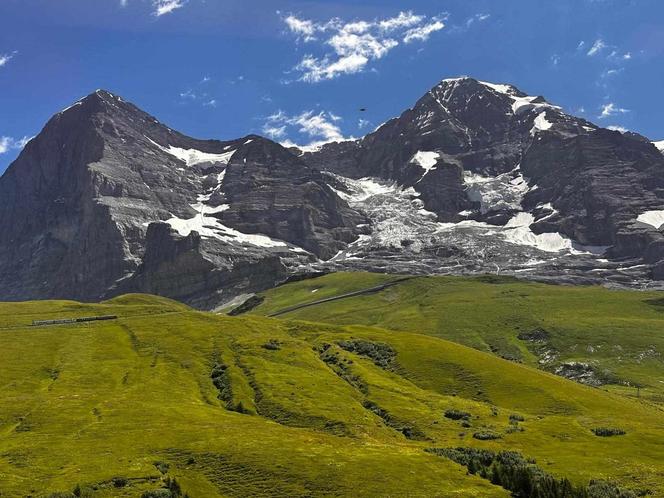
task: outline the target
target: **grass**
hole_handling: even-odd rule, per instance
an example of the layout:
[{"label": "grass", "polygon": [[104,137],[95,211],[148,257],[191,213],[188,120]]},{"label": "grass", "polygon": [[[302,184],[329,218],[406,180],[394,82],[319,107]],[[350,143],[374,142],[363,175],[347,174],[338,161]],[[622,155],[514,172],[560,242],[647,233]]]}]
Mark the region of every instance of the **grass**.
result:
[{"label": "grass", "polygon": [[[616,392],[664,404],[664,299],[661,293],[611,290],[599,287],[550,285],[497,277],[415,277],[379,292],[321,304],[305,308],[279,316],[285,319],[298,319],[343,325],[362,324],[418,333],[450,340],[515,361],[553,371],[565,363],[579,362],[589,365],[594,377]],[[318,289],[314,296],[326,296],[368,287],[367,282],[393,280],[394,276],[359,273],[338,273],[311,280],[293,283],[264,292],[264,303],[253,310],[253,314],[267,315],[285,307],[312,300],[311,290]]]},{"label": "grass", "polygon": [[[585,485],[592,479],[607,479],[624,487],[664,494],[664,412],[652,404],[588,387],[436,337],[363,325],[342,326],[250,316],[229,317],[197,312],[165,299],[134,295],[92,305],[64,302],[2,304],[0,337],[0,497],[39,496],[81,488],[94,497],[134,497],[163,487],[164,480],[174,478],[190,497],[301,496],[446,496],[473,497],[510,496],[506,490],[468,472],[464,466],[426,451],[431,448],[471,447],[495,451],[516,450],[557,478],[567,478],[576,485]],[[28,326],[34,318],[96,315],[116,314],[119,320],[41,327]],[[211,376],[215,366],[224,364],[231,402],[221,398]],[[621,427],[627,434],[611,438],[596,437],[591,430],[598,427]],[[467,421],[453,420],[443,415],[451,409],[471,414]],[[472,437],[477,432],[497,433],[501,439],[481,441]],[[520,414],[522,431],[511,431],[514,413]],[[243,413],[225,408],[242,404]]]}]

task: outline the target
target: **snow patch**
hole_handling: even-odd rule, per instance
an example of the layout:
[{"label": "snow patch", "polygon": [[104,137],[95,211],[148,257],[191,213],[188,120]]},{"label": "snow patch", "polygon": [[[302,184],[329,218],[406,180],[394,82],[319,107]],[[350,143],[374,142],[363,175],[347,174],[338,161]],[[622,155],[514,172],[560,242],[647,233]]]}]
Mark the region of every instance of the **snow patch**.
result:
[{"label": "snow patch", "polygon": [[518,165],[513,171],[496,176],[484,176],[474,173],[468,171],[464,172],[464,182],[466,186],[466,191],[470,200],[480,203],[480,209],[482,213],[505,209],[520,209],[522,200],[525,195],[530,189],[527,182],[519,171]]},{"label": "snow patch", "polygon": [[660,149],[660,152],[664,153],[664,140],[661,141],[653,142],[652,142],[659,151]]},{"label": "snow patch", "polygon": [[516,88],[510,85],[489,83],[489,82],[480,81],[481,84],[492,89],[497,92],[509,96],[512,100],[512,110],[515,115],[531,109],[542,108],[560,109],[560,106],[555,106],[547,102],[534,102],[541,97],[533,96],[517,96],[518,92]]},{"label": "snow patch", "polygon": [[636,220],[639,222],[647,224],[657,229],[661,228],[664,223],[664,210],[650,210],[652,211],[647,211],[639,215]]},{"label": "snow patch", "polygon": [[188,167],[203,163],[220,163],[227,164],[230,159],[235,152],[235,150],[233,150],[219,154],[205,152],[195,149],[187,149],[171,146],[165,147],[160,145],[148,138],[148,140],[165,152],[185,163]]},{"label": "snow patch", "polygon": [[82,101],[80,100],[67,107],[58,113],[58,114],[62,114],[71,109],[79,105],[82,105]]},{"label": "snow patch", "polygon": [[533,136],[539,131],[545,131],[550,129],[554,124],[546,120],[546,111],[543,111],[535,118],[533,127],[530,132],[531,136]]},{"label": "snow patch", "polygon": [[546,252],[558,252],[566,250],[572,251],[573,247],[572,241],[564,237],[558,233],[548,233],[536,234],[530,229],[530,225],[535,222],[532,213],[521,212],[514,216],[505,226],[504,236],[507,241],[514,244],[530,246]]},{"label": "snow patch", "polygon": [[478,81],[483,85],[488,87],[498,92],[506,95],[513,96],[516,92],[515,88],[510,85],[502,84],[496,84],[482,81]]},{"label": "snow patch", "polygon": [[233,229],[222,224],[217,218],[205,215],[229,209],[227,205],[219,206],[220,210],[206,210],[204,209],[191,219],[183,219],[175,217],[171,218],[165,221],[182,236],[187,236],[193,231],[198,232],[202,237],[213,238],[229,243],[235,243],[248,244],[261,247],[289,247],[286,242],[273,239],[264,235],[252,234],[246,234]]},{"label": "snow patch", "polygon": [[418,181],[418,184],[431,170],[436,169],[436,165],[440,155],[438,152],[426,151],[418,151],[413,157],[410,161],[410,163],[419,165],[423,169],[425,170],[423,174]]},{"label": "snow patch", "polygon": [[530,225],[536,221],[531,213],[521,212],[517,214],[505,225],[503,233],[505,240],[514,244],[524,246],[529,246],[540,250],[546,252],[556,253],[565,251],[577,255],[585,254],[600,255],[604,254],[609,246],[585,246],[579,244],[557,232],[553,232],[537,234],[530,229]]}]

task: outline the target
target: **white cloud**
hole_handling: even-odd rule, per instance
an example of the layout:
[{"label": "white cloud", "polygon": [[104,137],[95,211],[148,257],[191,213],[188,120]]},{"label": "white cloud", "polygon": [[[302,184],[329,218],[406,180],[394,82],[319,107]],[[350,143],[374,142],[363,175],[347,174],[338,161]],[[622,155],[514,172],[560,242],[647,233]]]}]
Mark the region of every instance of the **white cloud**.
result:
[{"label": "white cloud", "polygon": [[621,133],[625,133],[629,131],[627,128],[620,126],[613,125],[611,126],[607,126],[607,129],[615,131],[619,131]]},{"label": "white cloud", "polygon": [[358,122],[358,127],[359,129],[363,129],[369,126],[370,125],[370,121],[363,119],[359,119]]},{"label": "white cloud", "polygon": [[409,28],[420,23],[425,20],[425,16],[417,15],[409,11],[410,12],[400,12],[398,16],[393,18],[384,20],[379,22],[379,28],[387,32],[404,28]]},{"label": "white cloud", "polygon": [[625,60],[629,60],[632,59],[632,55],[631,52],[628,52],[624,54],[622,58]]},{"label": "white cloud", "polygon": [[433,22],[422,26],[416,27],[409,30],[404,37],[403,41],[406,43],[410,43],[414,41],[427,41],[432,33],[442,30],[446,26],[441,20],[437,20]]},{"label": "white cloud", "polygon": [[600,78],[605,79],[610,77],[615,76],[623,72],[625,68],[614,68],[612,69],[608,69],[602,72],[600,76]]},{"label": "white cloud", "polygon": [[323,111],[318,112],[311,110],[295,115],[289,115],[281,111],[267,117],[266,121],[262,128],[263,133],[275,140],[279,140],[289,145],[293,145],[293,142],[287,139],[289,127],[295,130],[299,133],[306,136],[312,142],[307,145],[312,146],[330,142],[336,142],[346,140],[338,124],[343,119],[331,112]]},{"label": "white cloud", "polygon": [[163,15],[168,14],[179,8],[183,7],[187,0],[153,0],[152,2],[154,9],[154,15],[158,17]]},{"label": "white cloud", "polygon": [[612,116],[620,114],[624,114],[630,112],[628,109],[620,108],[615,103],[611,102],[601,106],[601,113],[597,118],[603,119]]},{"label": "white cloud", "polygon": [[600,38],[601,39],[597,39],[587,53],[588,56],[594,56],[596,55],[603,50],[606,46],[605,42]]},{"label": "white cloud", "polygon": [[203,103],[203,106],[210,107],[217,107],[217,100],[215,99],[211,99]]},{"label": "white cloud", "polygon": [[391,18],[370,21],[358,20],[346,22],[336,17],[323,23],[301,18],[291,14],[283,18],[288,31],[304,43],[320,42],[322,55],[306,54],[294,68],[300,75],[299,80],[314,83],[335,78],[342,75],[363,72],[371,62],[383,58],[402,41],[407,44],[416,41],[424,42],[435,32],[444,28],[444,24],[440,18],[434,17],[430,18],[408,11]]},{"label": "white cloud", "polygon": [[15,50],[14,52],[7,54],[0,54],[0,67],[2,67],[6,65],[10,60],[12,60],[17,53]]},{"label": "white cloud", "polygon": [[267,123],[263,126],[262,130],[268,137],[274,140],[283,140],[286,136],[286,125],[278,126],[272,126]]},{"label": "white cloud", "polygon": [[187,90],[185,91],[180,93],[180,97],[183,99],[187,99],[196,100],[198,97],[198,95],[191,90]]},{"label": "white cloud", "polygon": [[11,137],[5,136],[0,136],[0,155],[8,152],[11,150],[19,150],[24,148],[25,146],[33,137],[29,137],[25,136],[20,139],[15,139]]},{"label": "white cloud", "polygon": [[292,15],[289,15],[283,19],[290,31],[302,37],[306,41],[311,41],[316,39],[314,35],[318,29],[317,25],[315,25],[312,21],[300,19]]}]

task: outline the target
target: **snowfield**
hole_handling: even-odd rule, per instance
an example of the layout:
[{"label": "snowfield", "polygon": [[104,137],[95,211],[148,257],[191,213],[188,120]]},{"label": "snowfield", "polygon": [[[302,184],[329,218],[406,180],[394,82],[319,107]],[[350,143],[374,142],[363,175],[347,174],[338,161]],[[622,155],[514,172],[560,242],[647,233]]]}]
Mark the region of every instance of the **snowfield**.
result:
[{"label": "snowfield", "polygon": [[423,175],[422,175],[418,181],[418,183],[432,170],[436,168],[437,162],[440,156],[440,154],[436,152],[424,151],[418,151],[413,157],[410,162],[411,163],[419,165],[424,171]]},{"label": "snowfield", "polygon": [[513,171],[496,176],[485,176],[467,171],[464,172],[464,182],[466,186],[466,191],[470,200],[480,203],[480,209],[483,214],[492,211],[507,209],[520,209],[522,200],[525,194],[530,190],[527,182],[522,175],[518,166]]},{"label": "snowfield", "polygon": [[199,164],[206,163],[220,163],[227,164],[230,159],[235,152],[235,150],[231,150],[220,154],[207,153],[196,149],[185,149],[172,146],[165,147],[160,145],[148,138],[148,140],[165,152],[185,163],[189,167]]},{"label": "snowfield", "polygon": [[650,210],[652,211],[647,211],[639,215],[636,220],[639,222],[647,224],[657,229],[664,225],[664,210]]},{"label": "snowfield", "polygon": [[[372,222],[370,234],[361,236],[344,251],[340,251],[331,261],[337,261],[361,258],[375,250],[383,248],[413,253],[437,251],[447,247],[461,249],[481,258],[485,256],[507,255],[519,265],[528,268],[535,266],[532,261],[542,261],[534,255],[542,252],[575,255],[602,254],[606,248],[600,247],[583,247],[559,233],[535,234],[530,227],[536,220],[531,213],[520,212],[513,216],[505,226],[497,226],[469,219],[454,223],[439,223],[435,214],[425,209],[418,193],[412,188],[407,188],[373,178],[353,179],[331,175],[345,186],[345,190],[335,190],[352,207],[365,214]],[[483,209],[510,209],[519,210],[522,197],[528,190],[528,186],[517,168],[511,172],[497,177],[488,177],[466,172],[465,177],[466,183],[481,204]],[[541,205],[540,209],[549,208],[552,212],[544,217],[556,214],[550,205]],[[524,249],[523,257],[511,248],[519,247]],[[459,214],[471,215],[472,211]]]}]

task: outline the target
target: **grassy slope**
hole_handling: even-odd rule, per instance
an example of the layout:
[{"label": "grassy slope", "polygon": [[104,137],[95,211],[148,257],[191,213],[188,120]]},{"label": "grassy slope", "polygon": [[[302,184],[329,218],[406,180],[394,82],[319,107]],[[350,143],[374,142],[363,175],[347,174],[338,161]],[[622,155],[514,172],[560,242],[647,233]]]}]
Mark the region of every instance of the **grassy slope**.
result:
[{"label": "grassy slope", "polygon": [[[600,287],[569,287],[501,279],[501,284],[487,283],[477,278],[439,277],[422,277],[401,283],[382,292],[318,305],[286,314],[281,317],[339,324],[362,324],[420,333],[447,339],[485,351],[492,351],[502,356],[514,358],[534,366],[538,366],[537,345],[516,338],[519,333],[541,328],[551,334],[546,347],[558,352],[557,362],[578,361],[594,364],[600,372],[607,371],[618,383],[610,388],[634,396],[637,390],[619,385],[624,383],[644,385],[640,395],[655,401],[664,402],[664,298],[662,293],[607,290]],[[266,301],[252,312],[258,314],[267,314],[286,306],[317,299],[321,295],[343,289],[347,292],[365,287],[366,274],[340,273],[291,284],[265,292]],[[377,276],[375,278],[389,279],[395,277]]]},{"label": "grassy slope", "polygon": [[[163,460],[192,497],[242,496],[507,496],[506,492],[466,473],[465,468],[423,452],[424,447],[468,446],[517,449],[536,460],[548,471],[584,484],[591,478],[611,478],[626,486],[664,492],[664,413],[651,405],[584,386],[433,337],[360,326],[344,327],[252,317],[229,318],[191,311],[167,300],[143,296],[128,296],[99,306],[57,302],[1,305],[0,365],[0,496],[40,496],[79,484],[98,487],[93,497],[132,496],[156,487],[159,473],[152,463]],[[388,344],[398,352],[394,368],[386,371],[367,359],[340,349],[336,342],[353,338]],[[241,414],[225,409],[209,376],[215,361],[227,364],[235,404],[240,402],[251,414]],[[44,327],[25,327],[33,318],[111,313],[122,317],[116,321]],[[348,382],[322,361],[316,349],[327,343],[345,368]],[[465,429],[441,415],[449,407],[472,412],[472,428]],[[627,430],[625,437],[597,438],[589,430],[602,424]],[[470,434],[487,427],[502,435],[502,440],[479,442]],[[509,413],[524,415],[523,432],[507,433]],[[390,424],[363,406],[368,400],[390,413]],[[134,479],[130,487],[114,488],[109,482],[115,475]],[[395,426],[415,428],[425,440],[407,439]],[[262,347],[271,340],[281,344],[277,350]]]}]

